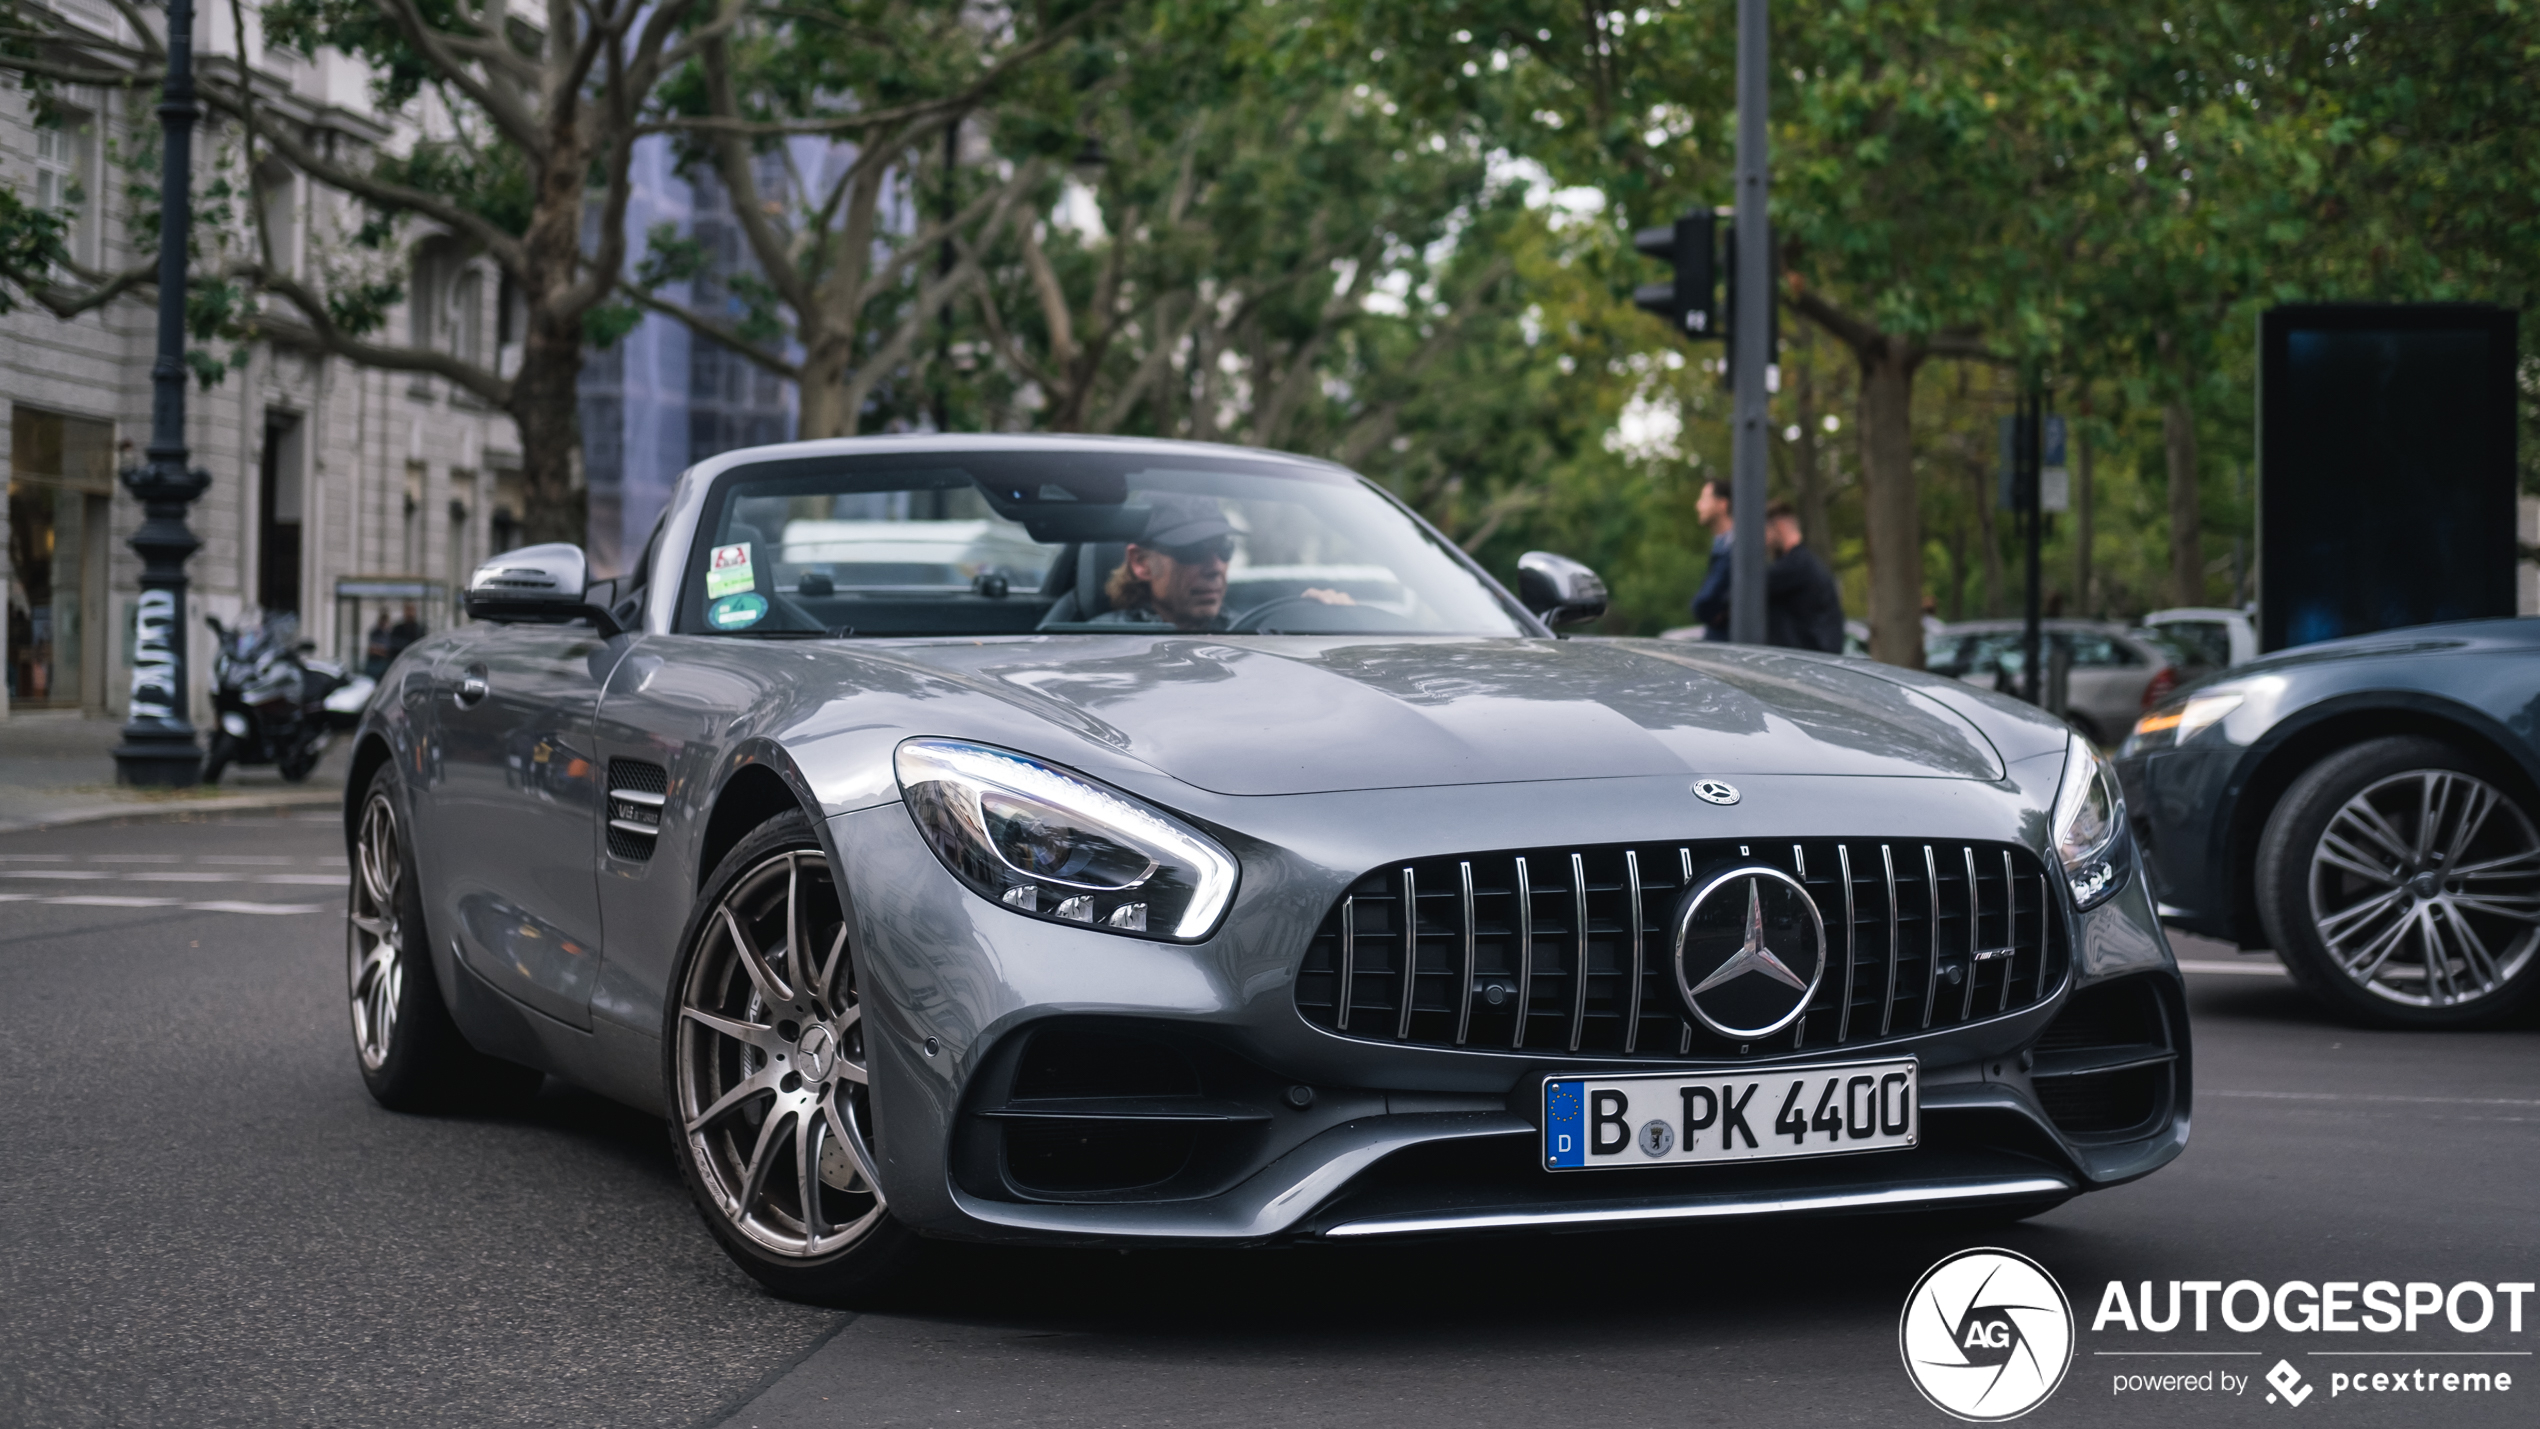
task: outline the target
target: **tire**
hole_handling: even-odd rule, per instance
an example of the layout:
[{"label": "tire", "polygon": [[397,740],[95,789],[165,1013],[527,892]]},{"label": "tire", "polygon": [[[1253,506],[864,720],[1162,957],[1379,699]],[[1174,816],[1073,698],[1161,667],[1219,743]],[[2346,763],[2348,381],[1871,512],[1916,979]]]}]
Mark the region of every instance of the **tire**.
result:
[{"label": "tire", "polygon": [[793,810],[769,820],[742,841],[714,870],[683,939],[665,1012],[665,1074],[673,1153],[705,1223],[730,1257],[769,1290],[785,1298],[832,1306],[858,1304],[898,1279],[916,1258],[917,1237],[891,1215],[878,1175],[860,981],[832,871],[805,815]]},{"label": "tire", "polygon": [[2257,851],[2255,890],[2261,922],[2297,982],[2343,1016],[2360,1024],[2393,1028],[2439,1029],[2487,1025],[2508,1017],[2540,989],[2540,843],[2529,795],[2514,776],[2440,739],[2413,735],[2379,738],[2336,752],[2296,779],[2269,817]]},{"label": "tire", "polygon": [[423,901],[392,768],[384,766],[372,777],[355,831],[347,920],[348,987],[357,1066],[372,1097],[382,1106],[405,1113],[480,1109],[525,1100],[543,1081],[541,1072],[483,1054],[467,1043],[443,1001],[430,960]]},{"label": "tire", "polygon": [[217,731],[210,741],[200,775],[200,782],[205,785],[216,784],[236,755],[236,741],[225,731]]}]

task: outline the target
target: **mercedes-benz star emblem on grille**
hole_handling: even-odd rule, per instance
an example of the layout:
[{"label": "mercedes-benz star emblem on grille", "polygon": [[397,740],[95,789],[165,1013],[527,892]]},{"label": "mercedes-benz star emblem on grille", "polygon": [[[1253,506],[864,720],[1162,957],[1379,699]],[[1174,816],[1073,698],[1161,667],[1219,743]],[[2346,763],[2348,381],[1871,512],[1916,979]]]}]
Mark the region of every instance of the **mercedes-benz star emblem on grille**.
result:
[{"label": "mercedes-benz star emblem on grille", "polygon": [[1733,805],[1739,802],[1740,794],[1736,787],[1724,781],[1715,779],[1703,779],[1692,785],[1692,792],[1704,801],[1721,806]]},{"label": "mercedes-benz star emblem on grille", "polygon": [[1792,876],[1769,866],[1751,865],[1722,872],[1701,883],[1682,904],[1676,920],[1675,967],[1678,989],[1695,1017],[1717,1034],[1736,1039],[1763,1038],[1786,1028],[1802,1014],[1826,970],[1826,938],[1816,904]]}]

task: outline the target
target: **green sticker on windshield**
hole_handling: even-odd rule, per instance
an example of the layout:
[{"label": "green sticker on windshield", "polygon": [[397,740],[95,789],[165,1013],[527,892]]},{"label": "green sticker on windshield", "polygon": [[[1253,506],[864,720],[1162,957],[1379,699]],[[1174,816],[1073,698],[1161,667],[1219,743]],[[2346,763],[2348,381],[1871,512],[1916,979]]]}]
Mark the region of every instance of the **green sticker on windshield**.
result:
[{"label": "green sticker on windshield", "polygon": [[708,598],[717,598],[754,589],[755,577],[751,543],[744,542],[712,548],[706,586]]},{"label": "green sticker on windshield", "polygon": [[754,593],[744,593],[724,597],[713,602],[706,612],[708,623],[716,629],[741,629],[754,625],[764,617],[768,609],[768,603],[765,598]]}]

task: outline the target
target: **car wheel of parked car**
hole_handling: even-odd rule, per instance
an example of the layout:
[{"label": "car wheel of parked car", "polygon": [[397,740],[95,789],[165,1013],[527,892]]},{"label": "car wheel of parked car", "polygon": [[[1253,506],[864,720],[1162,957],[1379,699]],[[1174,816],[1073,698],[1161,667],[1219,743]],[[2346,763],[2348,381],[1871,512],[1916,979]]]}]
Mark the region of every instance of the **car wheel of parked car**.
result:
[{"label": "car wheel of parked car", "polygon": [[835,878],[805,816],[792,811],[763,824],[720,863],[685,937],[665,1039],[675,1154],[704,1218],[727,1252],[763,1285],[786,1297],[835,1304],[874,1288],[902,1269],[915,1249],[915,1237],[891,1217],[877,1170],[862,989]]},{"label": "car wheel of parked car", "polygon": [[2290,970],[2306,988],[2354,1018],[2383,1026],[2436,1028],[2481,1024],[2510,1013],[2540,984],[2540,837],[2514,781],[2450,744],[2424,736],[2396,736],[2364,742],[2321,761],[2295,781],[2269,818],[2257,855],[2256,890],[2262,922]]},{"label": "car wheel of parked car", "polygon": [[441,998],[430,961],[423,900],[390,768],[381,768],[370,782],[356,831],[347,921],[349,1002],[357,1059],[368,1090],[381,1105],[400,1111],[438,1110],[502,1102],[527,1096],[544,1078],[537,1070],[483,1055],[465,1041]]},{"label": "car wheel of parked car", "polygon": [[236,755],[236,741],[225,731],[217,731],[211,736],[199,778],[201,783],[207,786],[216,784]]}]

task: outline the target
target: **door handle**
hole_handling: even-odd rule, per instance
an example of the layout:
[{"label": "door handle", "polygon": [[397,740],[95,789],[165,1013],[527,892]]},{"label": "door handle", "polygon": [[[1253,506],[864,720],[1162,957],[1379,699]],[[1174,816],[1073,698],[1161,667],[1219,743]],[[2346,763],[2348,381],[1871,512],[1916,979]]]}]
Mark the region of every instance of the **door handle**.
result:
[{"label": "door handle", "polygon": [[483,700],[491,690],[485,667],[473,665],[463,673],[453,689],[454,702],[460,709],[471,708]]}]

